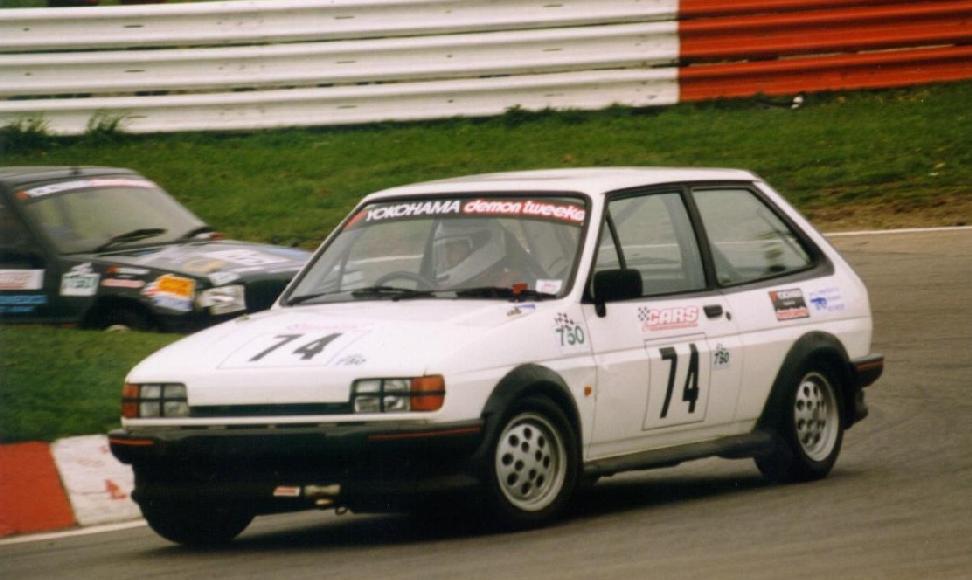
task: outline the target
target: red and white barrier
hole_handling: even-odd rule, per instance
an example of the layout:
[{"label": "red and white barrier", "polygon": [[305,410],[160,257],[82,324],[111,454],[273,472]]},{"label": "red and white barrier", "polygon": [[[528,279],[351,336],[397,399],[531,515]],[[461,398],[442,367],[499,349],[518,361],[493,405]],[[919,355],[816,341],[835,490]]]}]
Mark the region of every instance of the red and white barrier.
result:
[{"label": "red and white barrier", "polygon": [[52,133],[81,134],[92,124],[120,121],[120,129],[130,132],[237,130],[304,125],[332,125],[498,115],[509,109],[597,109],[613,104],[643,106],[758,95],[790,95],[802,92],[892,87],[972,78],[972,0],[566,0],[554,3],[529,0],[250,0],[89,8],[0,10],[0,125],[41,120]]},{"label": "red and white barrier", "polygon": [[131,468],[116,461],[109,451],[106,437],[101,435],[64,438],[52,444],[35,442],[0,446],[0,536],[56,530],[74,527],[121,522],[139,518],[141,513],[129,497],[134,483]]}]

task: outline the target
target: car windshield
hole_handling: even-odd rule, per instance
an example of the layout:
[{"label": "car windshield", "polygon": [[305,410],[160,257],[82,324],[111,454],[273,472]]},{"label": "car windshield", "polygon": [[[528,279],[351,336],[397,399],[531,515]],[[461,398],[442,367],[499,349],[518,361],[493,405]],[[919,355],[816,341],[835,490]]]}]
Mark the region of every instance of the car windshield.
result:
[{"label": "car windshield", "polygon": [[150,244],[172,242],[204,229],[205,224],[150,181],[139,178],[106,178],[79,179],[54,183],[17,192],[17,198],[24,204],[27,215],[44,233],[62,255],[122,248],[136,244]]},{"label": "car windshield", "polygon": [[428,297],[508,298],[519,296],[533,300],[563,296],[569,291],[569,284],[573,277],[587,213],[585,204],[578,196],[524,196],[439,197],[377,202],[365,206],[352,216],[323,252],[304,273],[285,301],[290,304],[391,298]]}]

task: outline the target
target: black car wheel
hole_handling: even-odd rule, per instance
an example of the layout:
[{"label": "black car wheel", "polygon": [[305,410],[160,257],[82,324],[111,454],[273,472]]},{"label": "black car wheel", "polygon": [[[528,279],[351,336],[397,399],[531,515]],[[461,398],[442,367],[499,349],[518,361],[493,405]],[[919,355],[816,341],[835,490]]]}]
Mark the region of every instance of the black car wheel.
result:
[{"label": "black car wheel", "polygon": [[807,365],[789,381],[789,387],[777,402],[769,426],[778,435],[780,443],[772,454],[755,458],[757,466],[763,474],[774,481],[785,482],[808,481],[823,478],[831,471],[841,450],[843,431],[840,391],[836,376],[827,365],[811,363]]},{"label": "black car wheel", "polygon": [[562,514],[574,491],[578,478],[578,455],[574,431],[562,410],[546,397],[529,397],[514,403],[507,411],[493,441],[488,459],[487,494],[490,514],[496,522],[505,527],[522,528],[537,526],[548,522]]},{"label": "black car wheel", "polygon": [[112,332],[133,330],[146,331],[156,330],[156,326],[148,313],[143,310],[131,307],[121,306],[114,306],[105,311],[102,315],[98,317],[97,327]]},{"label": "black car wheel", "polygon": [[245,510],[240,506],[208,502],[165,500],[152,499],[141,503],[140,508],[144,517],[151,528],[161,536],[171,541],[188,546],[212,546],[228,543],[243,531],[253,519],[254,514]]}]

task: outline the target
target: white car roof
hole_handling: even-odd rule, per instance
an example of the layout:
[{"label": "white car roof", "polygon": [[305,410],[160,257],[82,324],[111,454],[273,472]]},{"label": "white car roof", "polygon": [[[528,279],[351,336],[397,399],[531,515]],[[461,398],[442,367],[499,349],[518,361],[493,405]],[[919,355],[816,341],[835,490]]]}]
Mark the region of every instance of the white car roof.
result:
[{"label": "white car roof", "polygon": [[425,182],[386,189],[369,195],[367,199],[441,193],[478,192],[568,191],[585,193],[594,196],[625,188],[650,186],[673,182],[696,181],[746,181],[761,180],[758,176],[746,170],[720,168],[664,167],[593,167],[587,168],[554,169],[498,173],[480,174]]}]

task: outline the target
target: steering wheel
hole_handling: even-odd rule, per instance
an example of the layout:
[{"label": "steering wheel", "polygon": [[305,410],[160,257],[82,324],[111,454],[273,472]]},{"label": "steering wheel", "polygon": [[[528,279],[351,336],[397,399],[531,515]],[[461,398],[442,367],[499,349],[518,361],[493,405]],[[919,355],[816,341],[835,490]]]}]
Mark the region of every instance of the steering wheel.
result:
[{"label": "steering wheel", "polygon": [[381,276],[374,281],[374,285],[377,286],[385,285],[388,281],[400,278],[416,282],[417,286],[417,289],[431,289],[434,285],[433,281],[428,279],[425,277],[409,271],[400,270],[398,271],[392,271]]}]

